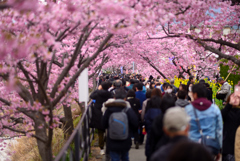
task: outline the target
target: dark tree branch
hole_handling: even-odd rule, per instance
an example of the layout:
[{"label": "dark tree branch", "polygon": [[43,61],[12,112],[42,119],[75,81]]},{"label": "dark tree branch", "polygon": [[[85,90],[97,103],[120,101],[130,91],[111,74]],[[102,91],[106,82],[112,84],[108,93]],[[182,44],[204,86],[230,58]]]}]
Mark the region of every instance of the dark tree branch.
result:
[{"label": "dark tree branch", "polygon": [[54,85],[50,94],[51,97],[54,98],[58,88],[58,86],[66,76],[70,70],[73,66],[75,61],[76,61],[77,57],[78,56],[81,49],[84,44],[87,40],[89,36],[91,33],[92,32],[86,33],[86,32],[91,24],[90,22],[88,25],[87,24],[83,30],[83,33],[81,35],[79,39],[73,55],[68,65],[64,68],[62,72],[59,76],[55,84]]},{"label": "dark tree branch", "polygon": [[4,103],[5,105],[10,106],[11,104],[12,103],[0,97],[0,101]]},{"label": "dark tree branch", "polygon": [[28,82],[33,96],[34,101],[36,98],[36,92],[32,81],[29,81],[31,80],[29,76],[29,74],[30,72],[25,69],[21,62],[18,63],[18,64],[20,71],[21,69],[23,73],[27,80],[29,80]]},{"label": "dark tree branch", "polygon": [[64,88],[60,93],[54,101],[53,99],[52,106],[55,107],[56,105],[63,97],[67,92],[70,87],[75,83],[77,78],[83,70],[87,67],[88,67],[92,60],[93,60],[100,54],[102,50],[110,39],[113,37],[113,34],[109,33],[107,37],[105,39],[100,45],[98,49],[91,57],[86,60],[86,61],[81,67],[72,77],[69,82],[68,82]]},{"label": "dark tree branch", "polygon": [[[25,134],[25,135],[29,132],[35,131],[33,130],[23,131],[12,128],[7,126],[3,125],[3,128],[7,129],[14,132]],[[33,134],[30,135],[32,136],[43,142],[45,142],[47,141],[38,136]]]},{"label": "dark tree branch", "polygon": [[167,77],[154,65],[148,57],[145,57],[140,54],[139,54],[149,65],[153,68],[165,79],[167,79]]}]

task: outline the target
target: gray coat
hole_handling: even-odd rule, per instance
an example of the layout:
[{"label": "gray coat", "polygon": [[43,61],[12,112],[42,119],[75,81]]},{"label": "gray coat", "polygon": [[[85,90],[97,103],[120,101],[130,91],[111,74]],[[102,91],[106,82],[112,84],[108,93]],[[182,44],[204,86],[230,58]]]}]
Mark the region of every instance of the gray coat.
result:
[{"label": "gray coat", "polygon": [[222,86],[219,92],[217,93],[222,94],[226,94],[225,100],[226,102],[227,98],[231,95],[231,85],[227,82],[225,82]]}]

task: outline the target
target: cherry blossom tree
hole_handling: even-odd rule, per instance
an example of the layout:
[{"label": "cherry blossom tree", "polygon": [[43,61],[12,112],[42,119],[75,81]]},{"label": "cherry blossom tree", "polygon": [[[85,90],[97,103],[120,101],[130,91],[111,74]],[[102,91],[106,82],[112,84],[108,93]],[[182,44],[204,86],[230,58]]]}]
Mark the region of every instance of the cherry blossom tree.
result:
[{"label": "cherry blossom tree", "polygon": [[[223,26],[227,24],[231,26],[238,24],[239,14],[237,5],[231,6],[229,2],[220,2],[216,0],[203,1],[195,0],[180,0],[176,1],[160,0],[125,0],[121,1],[109,0],[47,0],[43,1],[33,0],[8,0],[0,5],[0,98],[0,124],[1,134],[10,137],[29,136],[36,137],[40,155],[44,161],[52,161],[51,143],[52,144],[53,129],[57,127],[60,119],[56,111],[63,106],[66,110],[77,97],[77,78],[85,68],[90,67],[89,76],[93,77],[104,67],[111,65],[128,65],[134,61],[140,66],[143,74],[157,71],[167,77],[172,77],[195,66],[208,67],[210,63],[216,62],[215,57],[205,50],[212,52],[237,64],[239,60],[234,57],[239,49],[239,36],[237,32],[222,35]],[[221,13],[217,13],[213,9],[221,8]],[[209,14],[214,14],[214,18]]]}]

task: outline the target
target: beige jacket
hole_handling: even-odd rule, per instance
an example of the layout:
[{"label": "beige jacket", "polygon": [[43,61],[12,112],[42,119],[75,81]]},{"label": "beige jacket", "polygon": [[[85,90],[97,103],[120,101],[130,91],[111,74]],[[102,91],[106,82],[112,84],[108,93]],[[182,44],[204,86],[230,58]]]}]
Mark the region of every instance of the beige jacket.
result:
[{"label": "beige jacket", "polygon": [[240,126],[239,126],[236,133],[235,140],[235,153],[234,151],[235,155],[235,161],[240,161]]}]

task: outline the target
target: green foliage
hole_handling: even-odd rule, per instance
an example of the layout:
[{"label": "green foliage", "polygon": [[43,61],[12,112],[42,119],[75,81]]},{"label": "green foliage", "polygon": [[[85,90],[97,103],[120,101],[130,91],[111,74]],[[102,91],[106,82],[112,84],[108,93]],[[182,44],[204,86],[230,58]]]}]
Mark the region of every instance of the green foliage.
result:
[{"label": "green foliage", "polygon": [[[235,74],[237,75],[233,74],[230,74],[230,75],[227,80],[233,87],[238,84],[238,83],[240,79],[240,73]],[[224,78],[226,78],[228,76],[229,72],[228,73],[229,67],[230,66],[225,66],[221,64],[220,65],[220,76]],[[237,70],[239,70],[239,67],[237,67]]]}]

